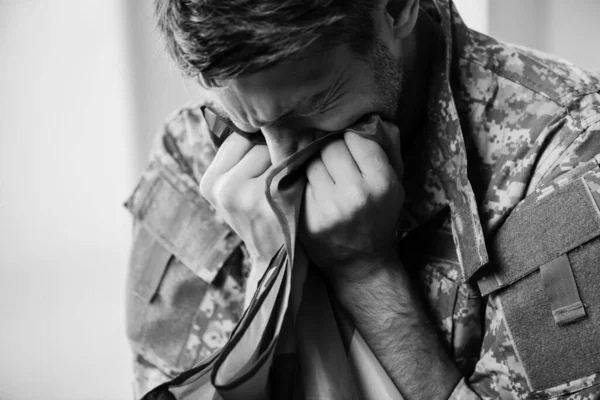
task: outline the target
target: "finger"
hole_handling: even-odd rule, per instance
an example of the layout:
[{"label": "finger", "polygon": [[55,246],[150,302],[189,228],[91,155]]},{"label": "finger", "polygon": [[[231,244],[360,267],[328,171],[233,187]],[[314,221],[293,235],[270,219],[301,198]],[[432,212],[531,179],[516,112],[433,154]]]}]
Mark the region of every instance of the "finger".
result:
[{"label": "finger", "polygon": [[310,214],[308,210],[312,210],[313,213],[320,208],[318,208],[318,203],[315,197],[314,191],[312,186],[309,182],[306,186],[302,206],[302,218],[303,224],[301,224],[301,234],[306,232],[307,230],[310,231],[314,228],[314,215]]},{"label": "finger", "polygon": [[229,136],[221,146],[210,165],[209,168],[213,174],[220,175],[228,171],[241,161],[246,154],[256,145],[238,134],[234,133]]},{"label": "finger", "polygon": [[328,195],[333,189],[335,183],[326,168],[321,158],[318,156],[309,161],[306,168],[306,174],[309,185],[311,185],[316,199],[317,198]]},{"label": "finger", "polygon": [[215,205],[215,195],[214,191],[215,185],[219,178],[227,172],[240,161],[243,156],[255,145],[246,139],[236,134],[232,134],[224,142],[219,149],[213,160],[209,165],[200,182],[200,192],[211,204]]},{"label": "finger", "polygon": [[378,143],[373,140],[367,139],[353,132],[346,132],[344,135],[344,139],[350,152],[363,176],[378,176],[384,171],[392,168],[388,157],[383,148]]},{"label": "finger", "polygon": [[299,233],[301,236],[301,240],[307,239],[309,234],[318,232],[320,227],[329,222],[324,219],[327,219],[327,215],[322,215],[322,202],[319,201],[313,186],[308,183],[305,190],[302,206],[301,215],[301,223],[299,227]]},{"label": "finger", "polygon": [[271,167],[271,161],[269,152],[266,146],[262,145],[256,145],[250,149],[236,165],[231,168],[230,173],[249,178],[255,178],[261,175]]},{"label": "finger", "polygon": [[333,180],[337,184],[344,181],[353,181],[362,178],[361,172],[344,140],[337,140],[326,145],[321,152],[321,158],[326,168]]}]

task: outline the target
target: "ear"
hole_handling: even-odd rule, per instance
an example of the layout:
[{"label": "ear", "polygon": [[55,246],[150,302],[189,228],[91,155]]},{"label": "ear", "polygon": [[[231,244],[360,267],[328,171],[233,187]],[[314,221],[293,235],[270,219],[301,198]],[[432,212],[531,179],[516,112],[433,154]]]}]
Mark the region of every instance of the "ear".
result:
[{"label": "ear", "polygon": [[419,0],[384,0],[384,11],[388,26],[391,30],[393,35],[396,40],[401,40],[409,36],[415,27],[419,12]]}]

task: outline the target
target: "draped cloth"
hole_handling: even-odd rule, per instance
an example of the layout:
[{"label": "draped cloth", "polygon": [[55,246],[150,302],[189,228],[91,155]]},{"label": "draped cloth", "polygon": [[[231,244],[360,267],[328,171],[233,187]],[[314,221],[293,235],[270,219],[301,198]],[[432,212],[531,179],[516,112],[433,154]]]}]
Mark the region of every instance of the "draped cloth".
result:
[{"label": "draped cloth", "polygon": [[390,154],[393,149],[392,135],[398,135],[397,128],[372,115],[346,130],[330,133],[295,153],[273,168],[267,177],[266,197],[279,222],[284,239],[283,245],[272,259],[259,284],[252,300],[224,347],[202,362],[174,379],[159,386],[144,396],[142,400],[250,400],[254,399],[335,400],[361,399],[368,400],[402,399],[401,395],[365,341],[331,294],[322,275],[306,256],[297,240],[298,226],[306,180],[303,168],[309,159],[325,145],[350,131],[377,142]]}]

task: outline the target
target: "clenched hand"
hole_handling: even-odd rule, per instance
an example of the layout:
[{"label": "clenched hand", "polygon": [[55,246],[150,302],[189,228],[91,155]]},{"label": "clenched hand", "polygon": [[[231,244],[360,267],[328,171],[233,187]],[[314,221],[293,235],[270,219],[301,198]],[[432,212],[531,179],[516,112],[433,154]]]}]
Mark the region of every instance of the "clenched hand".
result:
[{"label": "clenched hand", "polygon": [[265,179],[271,166],[271,160],[266,146],[256,145],[238,134],[231,134],[219,149],[213,161],[205,173],[200,184],[200,192],[216,209],[237,234],[241,237],[254,260],[263,260],[267,262],[283,244],[283,238],[275,216],[268,204],[265,195]]},{"label": "clenched hand", "polygon": [[[337,140],[326,145],[306,166],[307,185],[304,197],[300,238],[308,256],[330,277],[352,279],[359,278],[366,273],[365,266],[376,268],[378,259],[393,249],[397,221],[404,199],[404,192],[400,182],[401,166],[399,159],[399,138],[395,130],[391,141],[397,145],[394,152],[396,159],[390,160],[380,145],[353,132],[347,132]],[[283,243],[283,238],[274,214],[267,202],[265,195],[265,179],[271,168],[271,157],[277,153],[271,150],[271,156],[267,146],[255,145],[239,135],[233,134],[224,142],[203,178],[200,187],[201,193],[219,212],[244,241],[254,259],[267,263]]]},{"label": "clenched hand", "polygon": [[342,138],[325,146],[317,156],[308,164],[306,173],[308,180],[305,194],[303,211],[304,227],[301,238],[308,255],[331,279],[358,280],[370,272],[364,267],[377,268],[377,260],[394,251],[395,234],[397,222],[404,199],[404,192],[401,183],[401,162],[399,158],[399,137],[392,138],[398,147],[391,163],[382,147],[374,141],[364,138],[353,132],[346,132]]}]

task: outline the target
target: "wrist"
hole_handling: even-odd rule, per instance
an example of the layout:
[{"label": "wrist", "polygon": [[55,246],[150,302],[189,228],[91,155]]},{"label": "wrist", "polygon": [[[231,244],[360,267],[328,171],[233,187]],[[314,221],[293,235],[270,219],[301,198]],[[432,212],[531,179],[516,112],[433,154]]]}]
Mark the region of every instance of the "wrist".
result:
[{"label": "wrist", "polygon": [[271,260],[277,253],[281,247],[281,244],[276,244],[272,240],[271,245],[259,249],[254,246],[248,246],[248,253],[253,263],[264,264],[268,264]]},{"label": "wrist", "polygon": [[328,276],[329,281],[336,296],[342,300],[348,296],[352,297],[358,290],[371,287],[376,287],[382,282],[386,282],[390,280],[392,274],[402,273],[402,264],[395,248],[390,247],[364,257],[356,258],[351,262],[344,265],[336,269],[337,273],[333,273]]},{"label": "wrist", "polygon": [[[415,290],[396,252],[387,252],[371,260],[371,269],[357,279],[342,278],[331,281],[334,294],[338,301],[388,373],[398,388],[406,390],[409,398],[446,399],[462,377],[440,341],[437,332],[423,308],[419,294]],[[427,375],[422,374],[426,369]]]}]

